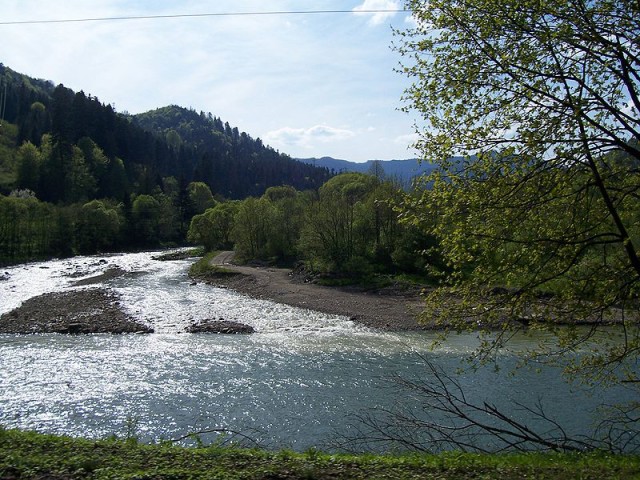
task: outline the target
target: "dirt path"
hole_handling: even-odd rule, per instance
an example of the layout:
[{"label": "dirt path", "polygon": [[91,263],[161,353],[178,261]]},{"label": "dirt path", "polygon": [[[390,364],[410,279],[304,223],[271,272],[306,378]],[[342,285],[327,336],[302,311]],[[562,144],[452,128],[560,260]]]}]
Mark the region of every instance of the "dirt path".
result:
[{"label": "dirt path", "polygon": [[257,298],[268,299],[280,303],[323,312],[347,316],[357,322],[373,328],[396,331],[420,330],[425,328],[416,321],[422,306],[422,300],[418,295],[386,294],[365,292],[350,288],[326,287],[306,282],[300,277],[292,274],[290,270],[280,268],[239,266],[233,264],[234,252],[224,251],[212,260],[212,264],[242,274],[221,279],[215,284],[222,284],[241,293]]}]

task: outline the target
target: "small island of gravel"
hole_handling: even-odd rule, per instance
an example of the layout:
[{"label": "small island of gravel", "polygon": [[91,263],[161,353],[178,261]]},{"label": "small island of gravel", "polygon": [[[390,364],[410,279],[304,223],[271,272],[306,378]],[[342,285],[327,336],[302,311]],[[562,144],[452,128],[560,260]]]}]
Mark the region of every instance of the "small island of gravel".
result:
[{"label": "small island of gravel", "polygon": [[61,292],[47,293],[27,300],[19,307],[0,316],[0,333],[21,334],[47,333],[80,334],[109,333],[113,334],[134,333],[152,333],[153,329],[137,321],[128,315],[120,308],[118,298],[112,293],[103,289],[89,289]]},{"label": "small island of gravel", "polygon": [[216,320],[206,319],[193,324],[186,329],[186,333],[202,333],[225,334],[251,334],[256,332],[252,326],[232,321],[228,321],[223,319]]}]

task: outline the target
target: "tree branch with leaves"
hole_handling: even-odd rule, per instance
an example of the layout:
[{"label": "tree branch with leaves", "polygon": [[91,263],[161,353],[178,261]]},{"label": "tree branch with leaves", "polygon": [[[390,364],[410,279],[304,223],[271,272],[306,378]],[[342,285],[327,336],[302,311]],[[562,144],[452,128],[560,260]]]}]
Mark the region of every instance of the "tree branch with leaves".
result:
[{"label": "tree branch with leaves", "polygon": [[[589,332],[601,334],[601,326],[613,323],[625,326],[624,349],[612,339],[602,343],[611,347],[583,361],[592,381],[611,374],[610,361],[617,360],[614,382],[638,379],[635,367],[629,362],[640,345],[638,333],[640,281],[640,206],[638,202],[640,154],[640,4],[619,0],[520,1],[504,0],[410,0],[406,6],[413,11],[415,26],[399,33],[397,48],[403,58],[403,71],[413,82],[405,94],[406,109],[419,113],[417,145],[424,160],[436,163],[439,168],[424,182],[425,188],[407,197],[402,217],[436,236],[448,268],[440,286],[428,295],[425,319],[453,329],[509,330],[539,328],[558,332],[560,346],[575,345],[583,337],[575,328],[559,329],[557,324],[590,325]],[[508,335],[488,335],[482,349],[498,349]],[[597,362],[604,367],[597,373]]]}]

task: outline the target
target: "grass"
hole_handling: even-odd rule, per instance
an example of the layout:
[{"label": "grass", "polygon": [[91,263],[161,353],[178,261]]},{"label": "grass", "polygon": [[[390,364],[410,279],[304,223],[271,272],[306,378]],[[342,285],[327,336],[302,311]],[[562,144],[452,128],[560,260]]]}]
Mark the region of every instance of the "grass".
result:
[{"label": "grass", "polygon": [[499,479],[504,480],[528,478],[561,479],[631,479],[640,477],[640,456],[593,454],[518,454],[488,455],[453,453],[433,455],[335,455],[322,453],[312,449],[302,454],[286,450],[278,452],[217,446],[193,448],[178,447],[170,443],[144,445],[132,439],[89,440],[47,435],[0,428],[0,479],[65,479],[344,479]]},{"label": "grass", "polygon": [[214,251],[206,253],[196,262],[190,267],[189,273],[189,277],[203,280],[207,280],[209,278],[220,278],[221,276],[232,275],[237,275],[237,273],[220,266],[212,265],[211,262],[215,256],[216,256],[221,252],[217,251]]}]

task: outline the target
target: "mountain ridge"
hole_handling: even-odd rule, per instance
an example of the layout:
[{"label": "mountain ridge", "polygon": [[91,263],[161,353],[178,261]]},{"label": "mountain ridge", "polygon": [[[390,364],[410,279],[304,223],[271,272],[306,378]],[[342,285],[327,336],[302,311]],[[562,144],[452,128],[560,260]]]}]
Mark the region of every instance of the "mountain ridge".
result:
[{"label": "mountain ridge", "polygon": [[[260,196],[268,187],[288,184],[299,190],[316,189],[331,176],[327,170],[297,161],[243,132],[214,116],[175,105],[162,107],[137,115],[116,112],[112,106],[80,91],[76,92],[52,81],[33,78],[15,71],[0,62],[0,92],[3,108],[1,122],[15,125],[16,131],[14,146],[7,146],[0,156],[0,194],[8,194],[13,190],[27,188],[36,192],[39,199],[52,202],[111,197],[123,200],[123,189],[128,194],[152,193],[157,188],[163,189],[163,178],[173,177],[183,184],[195,181],[205,182],[214,193],[226,198],[240,199],[249,196]],[[119,175],[126,176],[126,184],[116,196],[107,188],[89,189],[86,195],[69,195],[70,185],[63,188],[68,168],[73,164],[72,147],[85,138],[91,139],[107,158],[109,166],[121,162]],[[34,181],[25,182],[20,179],[15,167],[16,150],[27,141],[39,148],[44,134],[49,134],[56,151],[64,154],[56,159],[50,156],[42,162],[45,167]],[[88,181],[104,186],[106,173],[97,169],[89,172],[94,178]],[[82,158],[80,167],[89,166],[90,158]]]},{"label": "mountain ridge", "polygon": [[403,159],[381,160],[373,159],[362,162],[357,162],[326,156],[318,158],[314,157],[308,158],[295,158],[299,161],[328,169],[331,173],[336,174],[345,172],[376,173],[376,169],[382,169],[377,174],[382,173],[384,177],[398,181],[405,186],[409,186],[414,178],[418,176],[430,173],[435,169],[434,165],[426,162],[422,162],[415,158],[407,159]]}]

